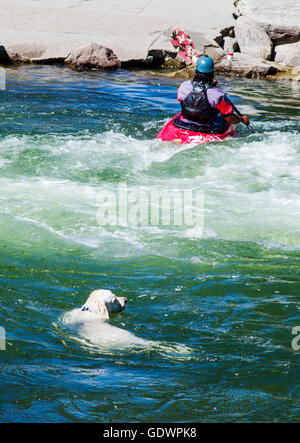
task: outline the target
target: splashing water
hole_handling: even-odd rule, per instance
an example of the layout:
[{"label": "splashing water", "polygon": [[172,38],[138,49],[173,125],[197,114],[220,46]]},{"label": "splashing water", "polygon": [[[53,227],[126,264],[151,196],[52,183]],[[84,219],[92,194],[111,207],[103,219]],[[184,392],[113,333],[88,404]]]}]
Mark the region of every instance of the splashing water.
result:
[{"label": "splashing water", "polygon": [[[6,351],[0,351],[0,369],[5,388],[0,395],[0,420],[23,421],[106,421],[122,421],[126,410],[126,420],[151,421],[292,421],[299,417],[298,353],[291,348],[292,328],[299,323],[299,285],[300,205],[299,201],[300,149],[298,105],[300,94],[288,84],[220,78],[220,83],[228,92],[238,108],[251,116],[258,134],[250,135],[242,127],[238,138],[202,146],[182,146],[153,140],[159,130],[178,109],[176,98],[176,81],[143,73],[120,71],[113,73],[76,73],[65,68],[29,66],[7,70],[7,90],[0,93],[0,112],[1,256],[0,260],[1,308],[0,325],[6,329]],[[97,218],[99,196],[108,191],[117,194],[120,185],[126,183],[129,192],[196,189],[204,193],[204,231],[195,227],[142,224],[100,225]],[[90,292],[97,288],[106,288],[129,298],[127,311],[110,319],[111,326],[127,331],[153,345],[123,349],[96,347],[58,324],[61,316],[82,304]]]}]

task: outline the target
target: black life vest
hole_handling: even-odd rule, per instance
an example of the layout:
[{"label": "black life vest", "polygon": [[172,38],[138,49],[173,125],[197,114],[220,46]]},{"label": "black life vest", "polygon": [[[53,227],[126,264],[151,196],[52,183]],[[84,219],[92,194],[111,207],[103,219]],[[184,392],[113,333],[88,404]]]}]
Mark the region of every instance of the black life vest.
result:
[{"label": "black life vest", "polygon": [[181,103],[181,113],[183,117],[194,122],[207,124],[212,123],[218,114],[218,110],[212,107],[209,103],[207,96],[207,90],[215,86],[207,83],[192,81],[193,89]]}]

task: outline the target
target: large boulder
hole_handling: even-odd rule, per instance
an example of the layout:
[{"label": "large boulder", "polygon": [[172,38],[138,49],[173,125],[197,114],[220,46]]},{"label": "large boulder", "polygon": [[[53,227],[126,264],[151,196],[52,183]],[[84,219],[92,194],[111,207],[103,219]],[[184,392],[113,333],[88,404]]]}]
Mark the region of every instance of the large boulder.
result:
[{"label": "large boulder", "polygon": [[246,16],[257,22],[262,23],[291,26],[299,26],[300,8],[300,0],[295,0],[240,0],[236,2],[237,7],[236,10],[238,15]]},{"label": "large boulder", "polygon": [[50,45],[43,44],[29,43],[23,43],[12,45],[8,45],[6,49],[9,56],[12,61],[17,62],[49,63],[63,62],[70,52],[70,49],[67,44],[51,42]]},{"label": "large boulder", "polygon": [[296,67],[296,66],[300,66],[300,42],[297,43],[277,46],[275,49],[275,61],[285,66]]},{"label": "large boulder", "polygon": [[284,44],[295,43],[300,40],[300,27],[294,26],[289,26],[266,24],[262,23],[261,25],[267,33],[275,46]]},{"label": "large boulder", "polygon": [[18,44],[10,46],[7,47],[7,51],[10,58],[12,60],[15,62],[28,62],[32,60],[32,59],[36,59],[38,60],[42,56],[46,49],[46,47],[42,45],[36,44],[28,44],[24,43],[22,44]]},{"label": "large boulder", "polygon": [[177,56],[177,51],[173,46],[170,41],[170,37],[172,32],[172,28],[170,28],[158,34],[154,41],[150,44],[148,48],[147,59],[151,64],[157,64],[161,65],[167,62],[171,59],[173,64],[177,57],[176,64],[184,61]]},{"label": "large boulder", "polygon": [[267,60],[271,59],[273,46],[272,42],[264,29],[257,23],[247,17],[242,16],[237,19],[237,22],[235,28],[235,35],[241,52],[252,56],[258,59],[262,59]]},{"label": "large boulder", "polygon": [[265,78],[270,76],[274,76],[280,70],[280,66],[273,62],[263,60],[256,58],[251,55],[240,53],[235,53],[233,58],[233,62],[229,62],[225,59],[221,60],[221,62],[216,65],[216,72],[221,73],[231,74],[248,78]]},{"label": "large boulder", "polygon": [[[227,58],[223,58],[220,62],[215,65],[216,73],[222,73],[229,74],[241,77],[252,78],[256,79],[271,78],[277,74],[286,71],[281,66],[274,62],[256,59],[251,56],[240,53],[234,54],[233,62],[228,62]],[[183,79],[192,78],[194,74],[194,70],[191,66],[168,74],[166,74],[170,77]]]},{"label": "large boulder", "polygon": [[65,60],[65,62],[70,64],[71,67],[75,68],[94,69],[103,70],[119,68],[121,67],[121,62],[111,49],[105,47],[96,43],[91,43],[93,44],[81,46],[73,50]]},{"label": "large boulder", "polygon": [[191,38],[194,43],[198,53],[201,54],[206,54],[213,58],[214,62],[217,63],[225,56],[225,52],[224,51],[216,42],[211,40],[204,34],[195,30],[190,30],[188,29],[184,31],[188,32],[187,33]]}]

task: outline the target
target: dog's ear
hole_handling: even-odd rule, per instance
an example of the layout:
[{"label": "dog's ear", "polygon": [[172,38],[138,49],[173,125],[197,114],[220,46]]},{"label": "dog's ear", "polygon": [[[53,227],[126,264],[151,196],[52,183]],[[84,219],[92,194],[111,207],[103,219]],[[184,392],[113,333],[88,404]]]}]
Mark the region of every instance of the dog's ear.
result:
[{"label": "dog's ear", "polygon": [[101,317],[107,320],[109,319],[109,313],[107,307],[106,308],[105,304],[98,304],[99,310]]}]

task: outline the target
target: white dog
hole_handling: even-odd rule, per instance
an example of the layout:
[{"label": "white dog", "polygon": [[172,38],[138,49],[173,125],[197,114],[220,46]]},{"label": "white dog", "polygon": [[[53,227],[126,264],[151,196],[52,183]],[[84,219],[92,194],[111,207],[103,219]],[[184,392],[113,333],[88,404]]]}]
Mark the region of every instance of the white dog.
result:
[{"label": "white dog", "polygon": [[123,347],[137,345],[146,345],[146,340],[140,339],[129,332],[114,326],[109,325],[107,321],[112,313],[117,313],[122,311],[126,308],[127,301],[127,297],[116,297],[110,290],[96,290],[91,293],[83,306],[79,309],[75,309],[63,316],[63,323],[70,327],[83,338],[94,344],[101,346],[111,346],[123,348]]},{"label": "white dog", "polygon": [[101,289],[92,292],[83,306],[82,305],[81,311],[86,312],[93,313],[97,315],[106,320],[108,320],[111,313],[117,313],[122,311],[125,309],[127,302],[127,297],[116,297],[111,291],[107,290],[101,290]]}]

